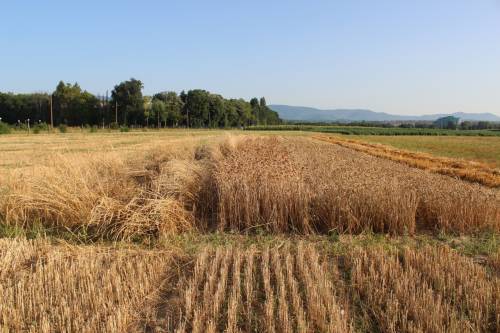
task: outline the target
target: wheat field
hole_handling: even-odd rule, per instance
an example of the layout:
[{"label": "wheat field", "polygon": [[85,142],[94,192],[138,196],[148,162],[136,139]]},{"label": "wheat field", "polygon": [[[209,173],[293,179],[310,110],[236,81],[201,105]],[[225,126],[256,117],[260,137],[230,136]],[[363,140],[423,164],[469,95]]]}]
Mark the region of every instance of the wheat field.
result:
[{"label": "wheat field", "polygon": [[246,135],[211,131],[166,133],[134,133],[116,136],[75,134],[33,137],[0,140],[0,332],[465,332],[500,332],[500,189],[444,173],[421,168],[393,158],[332,142],[299,135]]},{"label": "wheat field", "polygon": [[500,187],[500,169],[491,166],[481,162],[432,156],[428,154],[395,149],[387,146],[359,141],[330,136],[316,136],[315,138],[319,140],[336,144],[345,147],[370,154],[371,155],[389,159],[432,172],[451,176],[495,188]]}]

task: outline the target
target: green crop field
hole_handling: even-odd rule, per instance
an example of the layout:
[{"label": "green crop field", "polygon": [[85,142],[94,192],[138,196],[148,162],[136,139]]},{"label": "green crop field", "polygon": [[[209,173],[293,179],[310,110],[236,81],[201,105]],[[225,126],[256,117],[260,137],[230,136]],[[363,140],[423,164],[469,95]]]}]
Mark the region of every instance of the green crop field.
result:
[{"label": "green crop field", "polygon": [[295,131],[307,131],[348,135],[381,135],[385,136],[389,135],[394,136],[461,136],[500,136],[500,130],[457,130],[426,128],[410,128],[388,127],[372,127],[350,126],[332,126],[326,125],[322,126],[310,125],[271,125],[269,126],[251,126],[247,128],[247,130],[264,131]]}]

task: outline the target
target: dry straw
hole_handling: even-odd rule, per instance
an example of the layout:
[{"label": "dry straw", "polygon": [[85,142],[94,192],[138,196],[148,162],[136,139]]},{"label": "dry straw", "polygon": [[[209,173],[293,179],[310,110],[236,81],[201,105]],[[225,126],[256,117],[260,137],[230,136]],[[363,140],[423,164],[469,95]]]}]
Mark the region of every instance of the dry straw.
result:
[{"label": "dry straw", "polygon": [[497,332],[500,328],[500,280],[495,276],[489,275],[483,267],[474,263],[470,258],[460,256],[448,247],[442,246],[427,246],[417,249],[404,248],[399,256],[387,253],[380,249],[370,249],[359,251],[350,259],[352,269],[351,274],[353,291],[359,295],[365,311],[376,320],[374,325],[383,331],[395,332]]},{"label": "dry straw", "polygon": [[[352,331],[349,314],[339,304],[332,277],[313,246],[301,243],[298,248],[287,246],[280,248],[265,248],[260,252],[253,248],[248,249],[232,248],[209,250],[201,253],[196,261],[193,275],[184,285],[180,294],[164,300],[166,306],[175,307],[173,313],[182,313],[180,320],[171,320],[179,324],[173,330],[177,332],[191,331],[196,332],[218,331],[239,332],[347,332]],[[199,292],[193,293],[195,285],[202,286]],[[208,273],[202,277],[205,281],[200,281],[200,271]],[[184,303],[172,302],[179,297]],[[321,314],[316,313],[321,308]]]},{"label": "dry straw", "polygon": [[114,332],[135,331],[138,312],[145,300],[155,292],[163,275],[167,273],[173,258],[172,253],[150,252],[140,250],[108,249],[97,247],[52,246],[44,240],[29,241],[23,240],[0,239],[0,315],[0,332]]},{"label": "dry straw", "polygon": [[489,230],[500,231],[500,196],[498,191],[447,177],[430,173],[387,160],[377,158],[345,148],[302,138],[252,138],[242,139],[213,158],[211,190],[216,194],[217,202],[210,202],[211,207],[217,204],[217,209],[212,211],[211,223],[221,230],[252,231],[259,228],[274,232],[324,233],[329,231],[357,233],[367,230],[397,234],[411,234],[419,230],[441,230],[453,233],[465,233]]},{"label": "dry straw", "polygon": [[216,145],[156,149],[135,158],[125,158],[117,153],[77,153],[56,157],[49,163],[16,171],[0,186],[0,218],[4,223],[29,228],[37,222],[47,227],[80,232],[93,238],[132,239],[176,234],[196,229],[253,232],[264,229],[269,232],[318,233],[359,233],[367,230],[395,234],[412,234],[420,230],[443,231],[460,234],[487,231],[500,231],[500,194],[497,190],[413,168],[391,161],[374,157],[348,148],[303,138],[259,137],[231,137]]}]

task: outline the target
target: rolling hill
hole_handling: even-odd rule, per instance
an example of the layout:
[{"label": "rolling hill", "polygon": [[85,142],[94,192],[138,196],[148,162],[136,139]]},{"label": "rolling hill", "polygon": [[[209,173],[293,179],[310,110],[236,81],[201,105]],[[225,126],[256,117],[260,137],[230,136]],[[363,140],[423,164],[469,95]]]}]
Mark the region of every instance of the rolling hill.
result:
[{"label": "rolling hill", "polygon": [[436,114],[417,116],[411,116],[395,115],[382,112],[377,112],[365,109],[326,109],[326,110],[309,107],[282,105],[269,105],[269,108],[279,113],[280,118],[287,120],[300,121],[328,122],[333,121],[347,122],[358,121],[432,121],[442,117],[451,115],[460,118],[461,120],[484,121],[489,121],[500,122],[500,117],[490,113],[465,113],[459,112],[451,114]]}]

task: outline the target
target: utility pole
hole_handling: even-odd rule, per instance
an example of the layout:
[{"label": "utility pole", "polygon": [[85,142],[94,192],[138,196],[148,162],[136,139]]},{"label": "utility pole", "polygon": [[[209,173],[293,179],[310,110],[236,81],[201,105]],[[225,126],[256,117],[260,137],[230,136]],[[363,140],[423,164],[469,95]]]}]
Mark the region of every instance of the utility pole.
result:
[{"label": "utility pole", "polygon": [[50,99],[50,118],[51,126],[51,130],[53,130],[53,125],[54,127],[53,120],[53,94],[51,94]]},{"label": "utility pole", "polygon": [[106,92],[105,109],[106,107],[106,116],[105,116],[107,121],[110,122],[110,112],[109,105],[108,90]]},{"label": "utility pole", "polygon": [[117,126],[118,124],[118,105],[116,100],[115,102],[115,122]]},{"label": "utility pole", "polygon": [[161,128],[160,119],[160,113],[158,110],[157,115],[157,128],[159,129]]}]

